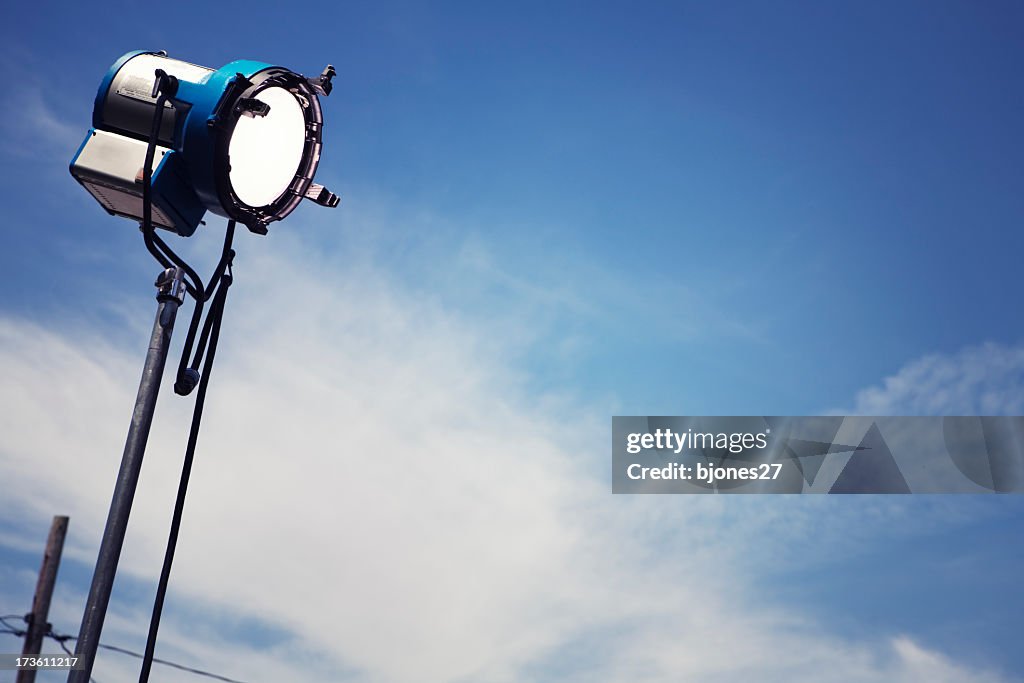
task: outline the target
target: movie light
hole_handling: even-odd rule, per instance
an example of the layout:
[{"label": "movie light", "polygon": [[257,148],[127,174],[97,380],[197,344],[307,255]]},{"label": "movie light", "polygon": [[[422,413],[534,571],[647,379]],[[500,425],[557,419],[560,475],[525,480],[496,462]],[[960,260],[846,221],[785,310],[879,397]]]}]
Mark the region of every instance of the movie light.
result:
[{"label": "movie light", "polygon": [[320,157],[323,122],[318,96],[330,95],[335,68],[328,66],[319,77],[308,78],[282,67],[250,60],[234,61],[216,70],[173,59],[162,52],[135,51],[127,53],[114,63],[102,81],[95,100],[92,127],[71,163],[71,173],[109,213],[141,221],[143,213],[143,168],[152,128],[157,97],[155,72],[160,70],[172,77],[177,89],[168,94],[151,171],[152,223],[183,236],[192,235],[207,210],[243,224],[253,232],[265,235],[269,223],[286,218],[304,197],[327,207],[338,206],[338,197],[313,181]]},{"label": "movie light", "polygon": [[[139,221],[145,246],[163,268],[156,280],[158,306],[136,401],[76,645],[80,666],[69,673],[68,683],[89,683],[134,499],[176,317],[188,294],[195,302],[175,381],[175,393],[186,396],[197,390],[192,420],[139,679],[147,683],[155,655],[156,641],[179,531],[209,380],[218,343],[228,290],[233,282],[233,240],[237,222],[262,235],[270,223],[286,218],[304,198],[327,207],[337,207],[339,198],[313,180],[321,155],[323,119],[318,97],[330,95],[335,70],[329,64],[319,77],[308,78],[279,66],[248,60],[234,61],[216,70],[169,58],[165,52],[134,51],[124,55],[107,71],[94,101],[92,126],[70,164],[71,175],[111,214]],[[156,226],[187,237],[193,234],[208,210],[228,218],[220,260],[207,282],[156,233]]]}]

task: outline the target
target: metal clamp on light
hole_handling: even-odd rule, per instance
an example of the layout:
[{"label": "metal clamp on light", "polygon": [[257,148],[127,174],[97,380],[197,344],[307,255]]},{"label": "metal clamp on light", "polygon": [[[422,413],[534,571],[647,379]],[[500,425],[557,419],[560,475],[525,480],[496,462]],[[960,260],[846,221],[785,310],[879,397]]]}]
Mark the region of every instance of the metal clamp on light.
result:
[{"label": "metal clamp on light", "polygon": [[330,95],[335,69],[329,65],[319,77],[308,78],[280,66],[249,60],[235,61],[215,70],[168,58],[164,52],[133,51],[121,57],[108,72],[98,89],[93,112],[93,125],[70,165],[72,174],[111,214],[142,220],[142,171],[156,104],[155,73],[159,68],[177,81],[177,92],[165,94],[169,100],[160,126],[152,169],[152,212],[154,224],[184,236],[192,235],[207,210],[237,221],[256,233],[266,234],[268,225],[289,215],[304,197],[328,208],[338,206],[338,197],[313,181],[321,154],[323,121],[319,97]]}]

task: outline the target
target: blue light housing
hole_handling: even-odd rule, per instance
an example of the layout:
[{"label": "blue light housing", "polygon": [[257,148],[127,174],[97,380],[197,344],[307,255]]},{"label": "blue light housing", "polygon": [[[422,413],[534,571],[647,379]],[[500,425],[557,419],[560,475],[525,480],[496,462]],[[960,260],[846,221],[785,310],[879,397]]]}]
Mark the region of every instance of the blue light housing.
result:
[{"label": "blue light housing", "polygon": [[279,66],[248,60],[234,61],[216,70],[168,58],[165,53],[138,51],[123,55],[106,74],[97,93],[93,113],[93,125],[70,165],[72,174],[111,214],[142,220],[142,168],[154,118],[156,70],[160,69],[177,80],[177,89],[163,111],[152,172],[153,222],[186,237],[193,233],[207,210],[246,225],[253,233],[266,234],[268,224],[288,216],[304,197],[331,208],[338,205],[338,197],[313,181],[321,153],[323,120],[318,96],[330,94],[334,69],[329,65],[319,77],[308,78]]}]

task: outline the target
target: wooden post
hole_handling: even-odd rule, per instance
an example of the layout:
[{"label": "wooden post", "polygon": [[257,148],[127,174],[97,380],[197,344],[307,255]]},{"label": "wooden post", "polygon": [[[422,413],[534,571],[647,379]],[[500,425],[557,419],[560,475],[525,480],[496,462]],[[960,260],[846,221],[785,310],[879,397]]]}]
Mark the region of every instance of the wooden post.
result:
[{"label": "wooden post", "polygon": [[[40,571],[25,639],[22,656],[40,655],[43,640],[50,627],[47,622],[48,614],[69,520],[68,516],[55,516],[53,519]],[[36,676],[36,670],[19,670],[15,683],[34,683]]]}]

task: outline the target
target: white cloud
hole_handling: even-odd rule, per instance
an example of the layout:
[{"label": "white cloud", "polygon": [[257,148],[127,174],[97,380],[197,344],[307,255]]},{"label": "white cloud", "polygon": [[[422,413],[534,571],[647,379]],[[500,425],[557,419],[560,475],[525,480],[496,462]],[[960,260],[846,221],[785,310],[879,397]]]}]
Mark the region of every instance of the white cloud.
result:
[{"label": "white cloud", "polygon": [[[169,599],[182,610],[168,614],[159,651],[244,680],[336,680],[347,671],[358,681],[732,681],[833,681],[1006,680],[964,668],[907,637],[881,633],[876,641],[848,640],[764,597],[759,581],[805,551],[841,537],[848,548],[902,518],[905,502],[874,501],[870,510],[827,499],[728,500],[717,497],[612,497],[608,480],[607,416],[600,406],[544,402],[525,392],[522,375],[506,359],[521,340],[496,337],[490,324],[459,314],[369,264],[341,264],[280,233],[271,249],[254,240],[240,256],[196,462]],[[13,483],[0,516],[10,535],[57,512],[72,515],[66,561],[92,565],[120,454],[145,342],[123,349],[86,323],[60,329],[0,317],[0,372],[6,378],[0,404],[0,480]],[[124,576],[150,582],[159,569],[190,405],[170,392],[168,383],[161,399],[121,566]],[[124,601],[133,584],[119,583],[122,599],[114,605],[105,637],[140,649],[149,605]],[[218,623],[266,622],[284,635],[272,646],[255,646],[218,632]],[[106,654],[96,676],[105,683],[131,679],[132,664]],[[79,615],[85,586],[74,586],[55,607],[55,624]],[[161,669],[161,681],[195,680],[187,675]],[[152,304],[127,314],[127,318],[152,316]]]},{"label": "white cloud", "polygon": [[999,682],[999,677],[993,674],[973,671],[957,664],[941,654],[924,649],[907,636],[900,636],[892,640],[892,646],[897,656],[897,670],[900,678],[910,681],[920,681],[930,683],[959,683],[963,681],[972,681],[976,683]]},{"label": "white cloud", "polygon": [[868,388],[858,393],[853,410],[848,414],[871,415],[1020,415],[1024,410],[1024,347],[988,343],[978,346],[970,347],[953,354],[929,354],[906,365],[894,375],[886,378],[881,385]]}]

